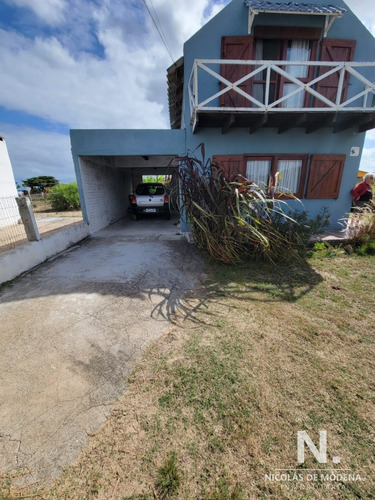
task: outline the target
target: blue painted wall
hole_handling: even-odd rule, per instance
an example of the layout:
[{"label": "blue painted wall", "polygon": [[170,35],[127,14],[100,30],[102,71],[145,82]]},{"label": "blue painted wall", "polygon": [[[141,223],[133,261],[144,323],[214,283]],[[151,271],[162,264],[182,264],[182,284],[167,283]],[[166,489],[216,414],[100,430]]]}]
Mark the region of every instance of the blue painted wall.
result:
[{"label": "blue painted wall", "polygon": [[[191,38],[184,45],[185,84],[184,97],[184,120],[186,128],[186,143],[188,148],[192,150],[201,142],[205,144],[207,156],[216,154],[283,153],[324,154],[343,154],[347,156],[345,164],[339,198],[335,200],[302,200],[305,208],[313,217],[325,206],[331,213],[331,228],[340,228],[339,221],[349,212],[351,204],[350,190],[355,185],[360,161],[360,157],[349,157],[350,148],[356,145],[362,151],[365,135],[356,133],[353,129],[336,134],[329,128],[306,135],[304,129],[294,128],[281,135],[277,135],[277,129],[266,128],[260,129],[250,136],[247,129],[232,128],[224,136],[219,129],[199,129],[193,134],[190,125],[190,107],[188,101],[187,86],[195,59],[221,59],[221,36],[246,35],[248,32],[248,9],[244,4],[244,0],[234,0]],[[353,60],[366,62],[374,61],[375,47],[375,39],[341,0],[335,0],[334,4],[345,8],[349,11],[341,18],[335,21],[328,34],[329,38],[355,39],[357,44]],[[271,25],[314,27],[324,28],[324,16],[260,14],[255,17],[254,25]],[[218,91],[218,83],[208,77],[199,81],[199,87],[205,97]],[[313,0],[316,5],[328,4],[323,0]],[[357,90],[353,83],[349,91],[349,95]],[[375,75],[368,73],[370,81],[375,81]]]},{"label": "blue painted wall", "polygon": [[115,129],[79,130],[70,130],[70,135],[73,157],[88,155],[108,155],[112,156],[127,155],[167,155],[182,154],[185,150],[185,130],[162,130],[132,129]]}]

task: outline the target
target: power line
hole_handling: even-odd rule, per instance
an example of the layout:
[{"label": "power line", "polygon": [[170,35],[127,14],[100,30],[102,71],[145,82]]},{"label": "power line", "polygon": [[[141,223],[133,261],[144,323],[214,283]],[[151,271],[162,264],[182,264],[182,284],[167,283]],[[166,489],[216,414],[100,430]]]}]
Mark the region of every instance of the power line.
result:
[{"label": "power line", "polygon": [[143,0],[143,2],[152,20],[167,51],[173,64],[175,61],[168,46],[168,44],[161,25],[160,20],[159,20],[154,7],[153,6],[151,0],[150,1],[151,4],[154,10],[154,14],[160,25],[160,30],[155,19],[145,0]]},{"label": "power line", "polygon": [[[146,2],[146,0],[142,0],[153,22],[168,53],[171,59],[172,63],[174,63],[174,59],[169,48],[168,44],[159,19],[156,12],[151,0],[149,0],[152,7],[155,15],[155,17],[154,19],[154,17]],[[155,19],[159,22],[160,28],[160,30]]]},{"label": "power line", "polygon": [[162,25],[159,19],[155,8],[153,4],[152,0],[148,0],[153,11],[155,15],[155,17],[159,25],[161,33],[162,33],[164,39],[166,44],[168,45],[166,36],[165,35]]}]

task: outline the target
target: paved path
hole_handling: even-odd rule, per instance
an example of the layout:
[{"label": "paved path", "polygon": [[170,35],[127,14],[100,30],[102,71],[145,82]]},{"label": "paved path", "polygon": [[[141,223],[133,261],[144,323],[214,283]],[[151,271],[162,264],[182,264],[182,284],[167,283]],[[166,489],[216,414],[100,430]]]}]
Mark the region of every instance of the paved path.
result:
[{"label": "paved path", "polygon": [[202,263],[194,248],[177,236],[174,221],[141,220],[137,222],[122,221],[98,233],[93,237],[19,279],[10,287],[2,291],[0,298],[0,474],[25,470],[24,482],[56,478],[65,466],[74,460],[85,445],[89,434],[95,431],[108,417],[112,405],[126,389],[126,380],[135,362],[149,343],[158,338],[167,327],[170,319],[185,293],[193,287],[201,273]]}]

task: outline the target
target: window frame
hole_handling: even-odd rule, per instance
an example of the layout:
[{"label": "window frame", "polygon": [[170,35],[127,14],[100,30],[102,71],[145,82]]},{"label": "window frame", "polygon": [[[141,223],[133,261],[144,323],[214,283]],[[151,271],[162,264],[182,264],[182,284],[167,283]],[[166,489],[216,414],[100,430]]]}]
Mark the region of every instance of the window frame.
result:
[{"label": "window frame", "polygon": [[[266,26],[257,26],[254,31],[253,52],[254,60],[256,56],[256,46],[257,40],[274,40],[278,41],[279,60],[286,60],[287,54],[288,44],[294,40],[304,40],[310,42],[310,57],[309,61],[313,61],[317,60],[318,44],[321,34],[321,30],[313,28],[281,27],[275,27],[271,30]],[[283,95],[284,84],[289,80],[286,77],[276,74],[276,80],[269,82],[275,84],[274,100],[280,99]],[[315,66],[309,66],[307,77],[298,78],[302,83],[307,83],[314,79]],[[312,96],[306,92],[304,98],[303,107],[310,107]],[[265,84],[266,80],[262,79],[258,80],[253,79],[252,84]],[[282,106],[281,102],[278,107]],[[284,66],[282,69],[286,70]]]},{"label": "window frame", "polygon": [[309,156],[308,154],[245,154],[244,157],[245,173],[247,168],[247,161],[251,161],[253,159],[258,161],[261,160],[269,161],[271,158],[271,170],[270,174],[271,182],[271,190],[274,185],[274,178],[277,171],[278,163],[281,160],[302,160],[300,179],[298,188],[297,192],[291,194],[274,192],[274,197],[280,199],[290,199],[294,197],[301,198],[303,197],[306,179],[307,171],[308,160]]}]

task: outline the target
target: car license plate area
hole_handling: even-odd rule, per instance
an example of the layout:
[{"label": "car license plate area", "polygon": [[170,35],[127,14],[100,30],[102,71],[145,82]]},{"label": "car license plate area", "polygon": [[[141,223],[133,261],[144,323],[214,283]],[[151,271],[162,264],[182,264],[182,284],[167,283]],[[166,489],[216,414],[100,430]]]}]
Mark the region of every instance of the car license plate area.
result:
[{"label": "car license plate area", "polygon": [[147,213],[156,213],[156,208],[148,208],[144,209],[144,212]]}]

